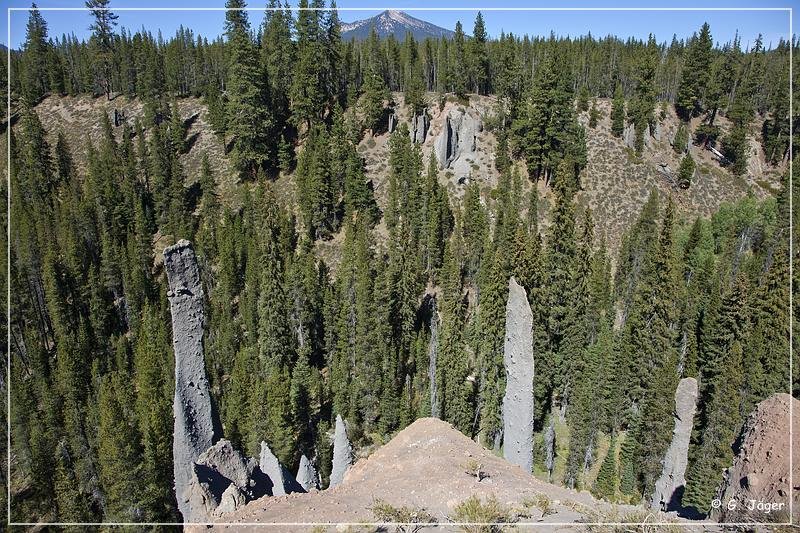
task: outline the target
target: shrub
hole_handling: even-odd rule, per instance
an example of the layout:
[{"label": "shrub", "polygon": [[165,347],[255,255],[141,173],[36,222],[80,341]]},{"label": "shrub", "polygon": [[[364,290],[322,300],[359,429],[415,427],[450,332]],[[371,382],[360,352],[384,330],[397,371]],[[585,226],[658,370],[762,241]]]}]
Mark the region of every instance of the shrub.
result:
[{"label": "shrub", "polygon": [[422,508],[418,509],[404,506],[400,507],[395,507],[380,499],[376,499],[370,509],[378,522],[391,523],[395,524],[395,531],[406,533],[413,533],[422,528],[426,524],[436,523],[436,519]]},{"label": "shrub", "polygon": [[463,531],[470,533],[494,533],[502,530],[501,524],[508,523],[512,523],[514,519],[509,509],[504,506],[497,500],[496,496],[492,495],[483,503],[475,494],[456,506],[451,520],[460,524]]},{"label": "shrub", "polygon": [[556,511],[550,498],[544,494],[539,493],[534,496],[523,501],[523,505],[527,508],[537,508],[541,513],[542,518],[555,513]]},{"label": "shrub", "polygon": [[473,458],[469,460],[464,466],[466,473],[475,477],[479,483],[483,478],[488,477],[485,472],[482,471],[482,464],[477,461],[477,460]]}]

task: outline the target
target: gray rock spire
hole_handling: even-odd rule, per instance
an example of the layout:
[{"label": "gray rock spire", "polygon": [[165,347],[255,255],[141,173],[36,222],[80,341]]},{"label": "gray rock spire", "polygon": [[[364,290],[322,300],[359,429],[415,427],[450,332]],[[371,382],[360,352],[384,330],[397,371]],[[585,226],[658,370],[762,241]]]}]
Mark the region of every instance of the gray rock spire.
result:
[{"label": "gray rock spire", "polygon": [[296,479],[299,485],[306,491],[319,488],[318,474],[313,464],[304,453],[301,457]]},{"label": "gray rock spire", "polygon": [[509,293],[506,310],[506,328],[504,354],[504,364],[506,372],[506,386],[503,402],[503,450],[505,459],[520,466],[527,472],[531,472],[533,463],[533,389],[534,369],[533,338],[532,334],[533,318],[525,289],[512,277],[509,281]]},{"label": "gray rock spire", "polygon": [[352,447],[347,434],[346,424],[340,415],[337,415],[335,429],[332,470],[330,477],[330,488],[337,486],[342,482],[346,473],[353,461],[353,454]]},{"label": "gray rock spire", "polygon": [[266,442],[262,441],[259,462],[261,472],[267,476],[271,482],[271,495],[276,496],[299,492],[305,492],[304,488],[300,486],[288,470],[280,463],[278,459],[273,453]]},{"label": "gray rock spire", "polygon": [[651,498],[651,508],[666,511],[680,510],[680,499],[685,483],[685,474],[687,466],[689,445],[692,432],[698,394],[698,386],[695,378],[685,378],[680,381],[675,394],[675,421],[672,440],[663,460],[663,467],[661,477],[656,481],[654,493]]},{"label": "gray rock spire", "polygon": [[167,295],[169,299],[172,318],[173,344],[175,360],[174,428],[173,451],[175,491],[179,509],[185,521],[192,521],[196,514],[192,508],[187,490],[191,483],[194,464],[200,455],[212,446],[221,436],[213,407],[205,371],[203,349],[203,336],[205,323],[204,304],[204,295],[194,251],[188,241],[182,240],[173,246],[166,248],[163,253],[169,288]]}]

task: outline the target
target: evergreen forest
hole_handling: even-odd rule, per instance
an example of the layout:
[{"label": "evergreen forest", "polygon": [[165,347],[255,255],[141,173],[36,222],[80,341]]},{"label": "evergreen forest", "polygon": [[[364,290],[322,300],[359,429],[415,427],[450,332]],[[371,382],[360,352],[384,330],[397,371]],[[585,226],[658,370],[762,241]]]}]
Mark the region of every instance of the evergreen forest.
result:
[{"label": "evergreen forest", "polygon": [[[790,124],[800,126],[800,115],[789,113],[789,57],[794,41],[715,44],[710,26],[700,22],[692,38],[663,41],[614,37],[488,36],[481,13],[449,38],[343,40],[335,1],[299,0],[300,11],[271,0],[262,25],[251,25],[244,0],[227,0],[224,26],[213,40],[182,27],[173,37],[121,28],[108,0],[87,0],[92,15],[91,38],[49,35],[46,19],[35,7],[29,12],[24,45],[0,65],[0,75],[11,87],[11,116],[3,106],[3,136],[10,138],[9,180],[1,185],[11,204],[3,231],[11,254],[0,257],[11,299],[3,305],[3,350],[10,356],[9,394],[11,470],[2,476],[1,500],[10,486],[12,521],[178,522],[172,460],[174,361],[169,304],[161,251],[181,238],[191,241],[198,256],[206,298],[205,364],[226,437],[252,457],[263,439],[293,473],[303,455],[314,457],[325,487],[330,473],[332,427],[337,414],[347,419],[355,449],[379,445],[420,417],[437,416],[490,449],[502,448],[503,352],[509,277],[524,286],[533,312],[535,474],[610,501],[639,503],[651,495],[672,436],[675,389],[681,377],[697,377],[700,387],[682,505],[704,516],[733,454],[732,445],[754,405],[777,391],[800,397],[800,381],[789,376],[789,294],[800,278],[790,278],[790,217]],[[613,136],[633,127],[635,158],[668,108],[682,120],[674,145],[713,146],[722,154],[721,174],[744,180],[754,143],[783,178],[770,196],[750,194],[721,205],[711,216],[685,216],[678,197],[694,193],[695,160],[683,154],[673,195],[653,189],[621,236],[603,236],[593,211],[575,199],[587,174],[587,131],[604,118],[597,107],[610,100]],[[487,95],[495,105],[485,128],[496,137],[496,184],[470,179],[456,195],[445,185],[435,156],[425,156],[402,121],[390,134],[386,121],[393,95],[401,95],[410,116],[423,115],[428,107]],[[98,106],[95,140],[47,129],[38,111],[47,99],[88,96],[101,105],[121,95],[143,103],[143,115],[119,124]],[[199,175],[190,175],[180,162],[191,147],[178,103],[189,97],[202,100],[204,119],[223,144],[240,192],[235,199],[222,194],[215,162],[205,155]],[[376,135],[388,135],[386,202],[380,201],[358,144]],[[318,251],[333,242],[339,251],[334,261]],[[435,373],[430,374],[430,345],[437,346]]]}]

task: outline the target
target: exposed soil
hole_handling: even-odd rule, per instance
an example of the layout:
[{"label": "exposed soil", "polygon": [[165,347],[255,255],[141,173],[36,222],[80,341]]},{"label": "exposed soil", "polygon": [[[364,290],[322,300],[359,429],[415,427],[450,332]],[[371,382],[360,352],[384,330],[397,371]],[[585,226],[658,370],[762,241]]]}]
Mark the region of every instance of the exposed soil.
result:
[{"label": "exposed soil", "polygon": [[[103,114],[111,114],[116,109],[125,114],[127,123],[133,128],[136,118],[143,120],[144,108],[142,100],[119,95],[109,102],[103,97],[82,96],[73,97],[49,96],[34,108],[48,133],[51,147],[55,146],[57,134],[61,131],[65,134],[78,168],[85,172],[89,141],[96,145],[102,138],[102,126],[100,120]],[[207,154],[223,200],[233,200],[236,196],[236,180],[229,164],[221,138],[215,135],[208,122],[206,106],[200,98],[191,97],[176,100],[186,130],[187,152],[180,157],[187,183],[193,184],[199,177],[203,155]],[[122,127],[115,127],[114,132],[119,142],[122,138]]]},{"label": "exposed soil", "polygon": [[[712,517],[722,522],[787,522],[789,517],[789,495],[793,494],[792,511],[793,523],[800,524],[800,441],[795,433],[790,449],[789,423],[790,401],[792,405],[792,428],[800,428],[800,401],[784,393],[773,395],[761,402],[746,421],[738,442],[738,452],[731,467],[726,472],[724,480],[717,497],[722,503],[720,510],[712,513]],[[793,457],[792,473],[790,477],[790,452]],[[736,506],[730,510],[728,504]]]},{"label": "exposed soil", "polygon": [[[677,170],[681,156],[673,151],[670,144],[679,123],[674,110],[669,106],[661,123],[661,140],[652,139],[639,157],[610,132],[610,99],[597,99],[601,117],[596,128],[588,128],[588,112],[581,113],[578,120],[586,126],[588,164],[581,176],[581,188],[576,200],[581,207],[591,207],[598,237],[605,237],[612,258],[615,258],[622,234],[633,223],[652,189],[656,188],[663,199],[670,194],[675,200],[680,218],[689,223],[697,216],[709,216],[724,202],[737,200],[750,192],[760,198],[775,194],[779,189],[783,166],[773,167],[767,164],[758,141],[757,120],[753,125],[751,136],[751,154],[746,177],[736,177],[718,163],[708,151],[692,145],[691,152],[697,163],[697,172],[690,189],[679,189],[659,172],[659,164],[667,164],[674,174]],[[85,171],[86,141],[98,142],[101,137],[100,114],[123,110],[130,123],[144,111],[141,101],[120,96],[109,102],[103,98],[50,96],[35,107],[54,144],[57,131],[65,131],[78,166]],[[178,99],[181,117],[186,121],[188,150],[181,158],[188,184],[197,180],[203,155],[208,154],[223,202],[234,207],[240,204],[245,188],[254,184],[239,182],[229,164],[221,138],[213,133],[207,121],[207,109],[200,98]],[[484,127],[477,140],[477,151],[469,157],[470,178],[479,183],[485,203],[492,204],[491,191],[500,177],[494,166],[496,138],[490,127],[496,108],[496,97],[470,95],[468,106],[483,118]],[[388,198],[388,133],[383,132],[376,135],[366,134],[358,146],[358,152],[365,159],[367,179],[372,180],[378,206],[385,209]],[[465,105],[448,94],[443,99],[437,94],[427,93],[430,124],[425,142],[420,147],[425,168],[448,111]],[[335,269],[340,259],[343,236],[335,236],[332,240],[318,243],[317,253]],[[453,171],[446,169],[439,172],[439,181],[448,190],[452,203],[459,203],[465,188]],[[293,176],[281,174],[273,188],[278,198],[289,205],[296,195]],[[552,195],[549,187],[539,182],[539,207],[540,229],[546,232]],[[398,123],[411,121],[401,93],[393,93],[392,98]],[[375,238],[378,243],[385,241],[386,233],[379,227]],[[720,115],[717,121],[724,133],[728,126],[726,119]],[[526,196],[532,184],[526,179],[523,185]],[[524,162],[518,162],[521,174],[526,175]],[[696,127],[701,119],[694,119],[692,127]],[[115,128],[119,137],[123,128]]]},{"label": "exposed soil", "polygon": [[[548,531],[568,531],[585,522],[608,522],[677,521],[673,517],[632,506],[614,505],[596,500],[588,493],[575,491],[541,481],[474,442],[443,421],[431,417],[418,420],[397,434],[391,441],[351,467],[340,486],[326,491],[262,498],[229,515],[223,515],[218,521],[237,524],[220,526],[215,529],[239,530],[259,527],[254,524],[279,524],[280,531],[306,531],[311,529],[309,523],[346,523],[355,531],[373,531],[381,529],[376,523],[381,521],[371,509],[379,499],[396,508],[407,507],[422,514],[426,513],[443,528],[450,530],[459,529],[452,523],[459,517],[455,507],[474,495],[484,503],[494,496],[507,518],[518,526],[527,525],[526,529],[548,523],[565,525],[547,527]],[[317,530],[347,530],[347,526],[319,526]],[[481,482],[475,474],[476,469],[481,471]]]}]

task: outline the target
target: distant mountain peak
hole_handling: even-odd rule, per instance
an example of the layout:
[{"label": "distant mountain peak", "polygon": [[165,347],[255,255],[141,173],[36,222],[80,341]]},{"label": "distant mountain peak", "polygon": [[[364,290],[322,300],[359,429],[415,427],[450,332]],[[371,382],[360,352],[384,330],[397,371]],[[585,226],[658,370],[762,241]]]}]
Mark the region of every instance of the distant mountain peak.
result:
[{"label": "distant mountain peak", "polygon": [[402,11],[396,10],[386,10],[370,18],[341,24],[342,38],[346,40],[354,39],[362,40],[367,38],[373,26],[379,38],[385,38],[392,34],[398,40],[404,40],[407,32],[411,33],[416,40],[422,40],[428,37],[438,38],[443,37],[451,38],[454,32],[417,18],[413,17]]}]

